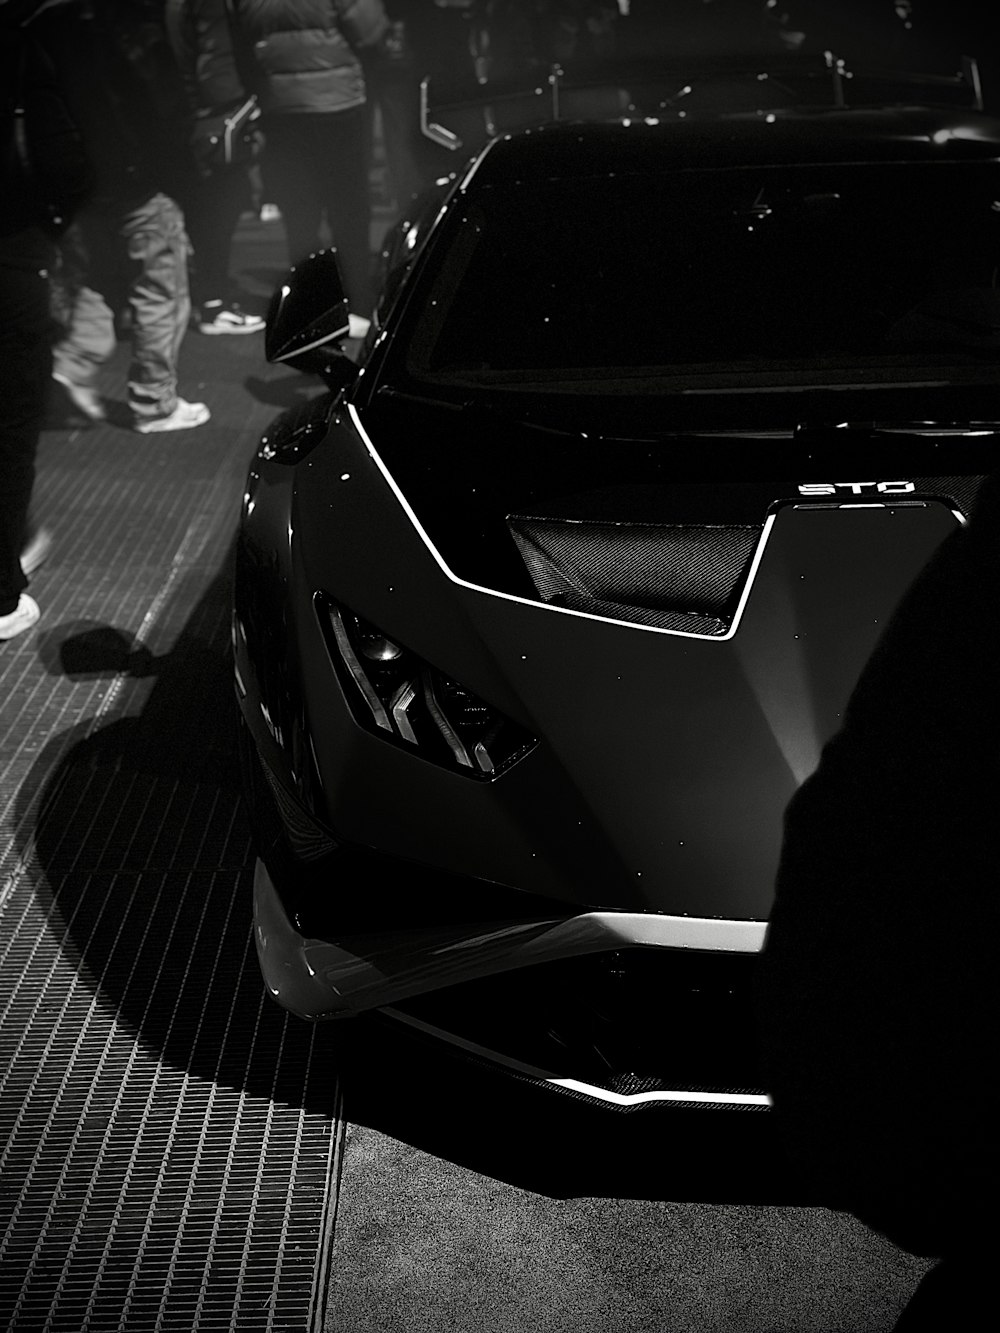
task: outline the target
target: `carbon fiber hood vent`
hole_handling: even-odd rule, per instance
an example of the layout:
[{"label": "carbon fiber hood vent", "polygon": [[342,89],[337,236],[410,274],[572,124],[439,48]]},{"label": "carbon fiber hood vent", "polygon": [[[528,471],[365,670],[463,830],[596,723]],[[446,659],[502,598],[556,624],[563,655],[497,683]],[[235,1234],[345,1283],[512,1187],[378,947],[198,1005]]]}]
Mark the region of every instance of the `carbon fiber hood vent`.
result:
[{"label": "carbon fiber hood vent", "polygon": [[678,525],[539,517],[509,514],[507,525],[539,596],[549,604],[634,623],[707,635],[726,633],[730,625],[745,573],[761,534],[759,525]]}]

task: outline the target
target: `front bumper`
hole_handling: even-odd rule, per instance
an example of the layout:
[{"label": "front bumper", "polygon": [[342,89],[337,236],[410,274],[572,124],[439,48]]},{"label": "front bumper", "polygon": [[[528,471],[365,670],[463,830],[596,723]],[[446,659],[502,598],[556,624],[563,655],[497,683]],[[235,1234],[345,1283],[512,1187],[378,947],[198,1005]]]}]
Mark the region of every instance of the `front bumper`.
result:
[{"label": "front bumper", "polygon": [[588,910],[549,920],[506,920],[487,925],[479,922],[350,936],[336,942],[303,936],[290,918],[263,862],[258,859],[254,879],[254,914],[257,949],[267,989],[279,1003],[305,1019],[324,1019],[380,1008],[424,993],[531,965],[628,948],[752,954],[762,949],[766,922],[683,917],[641,913]]},{"label": "front bumper", "polygon": [[[447,1044],[464,1056],[498,1067],[518,1078],[625,1111],[656,1104],[711,1108],[764,1109],[770,1104],[756,1074],[746,981],[752,960],[763,944],[766,923],[589,910],[551,918],[439,924],[322,939],[304,934],[290,916],[264,864],[257,861],[254,885],[255,937],[266,988],[280,1005],[307,1019],[330,1019],[377,1009],[412,1032]],[[649,972],[662,959],[663,977]]]}]

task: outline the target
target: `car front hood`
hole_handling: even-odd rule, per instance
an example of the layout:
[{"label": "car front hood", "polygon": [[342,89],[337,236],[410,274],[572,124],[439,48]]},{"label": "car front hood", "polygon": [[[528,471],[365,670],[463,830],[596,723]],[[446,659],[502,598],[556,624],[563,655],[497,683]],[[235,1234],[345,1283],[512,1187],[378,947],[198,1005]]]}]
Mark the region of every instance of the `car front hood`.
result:
[{"label": "car front hood", "polygon": [[[460,579],[506,593],[663,628],[693,628],[673,616],[700,611],[722,633],[731,620],[749,560],[767,514],[778,501],[803,499],[879,500],[913,493],[941,497],[941,475],[989,471],[993,438],[943,442],[927,431],[927,419],[953,421],[995,405],[958,386],[900,396],[899,388],[792,394],[734,393],[696,400],[667,395],[616,400],[596,395],[520,394],[462,404],[382,392],[358,416],[402,499],[446,566]],[[902,411],[925,413],[923,424],[909,430],[894,415],[855,429],[823,426],[834,414]],[[966,507],[976,487],[948,486],[947,494]]]},{"label": "car front hood", "polygon": [[[959,524],[951,502],[913,488],[804,501],[759,476],[714,487],[693,481],[684,502],[698,511],[709,491],[753,537],[718,623],[680,612],[680,620],[654,624],[545,601],[525,574],[504,508],[478,507],[475,541],[452,544],[449,552],[478,550],[474,561],[451,561],[433,537],[442,527],[411,505],[358,414],[354,430],[337,429],[330,450],[315,457],[310,485],[299,487],[300,551],[307,587],[333,595],[501,709],[539,740],[536,749],[491,783],[426,770],[415,783],[414,761],[371,739],[372,764],[355,766],[349,791],[338,793],[337,830],[397,855],[576,903],[680,915],[765,919],[770,908],[785,806],[796,787],[813,770],[885,621],[928,557]],[[564,477],[562,491],[571,495],[580,478]]]},{"label": "car front hood", "polygon": [[903,510],[870,506],[850,511],[784,506],[763,532],[743,604],[730,630],[720,639],[622,626],[575,612],[549,612],[469,590],[464,594],[470,620],[594,819],[608,834],[639,902],[662,912],[766,917],[776,870],[784,807],[797,786],[813,771],[885,621],[932,551],[957,524],[954,515],[940,503]]}]

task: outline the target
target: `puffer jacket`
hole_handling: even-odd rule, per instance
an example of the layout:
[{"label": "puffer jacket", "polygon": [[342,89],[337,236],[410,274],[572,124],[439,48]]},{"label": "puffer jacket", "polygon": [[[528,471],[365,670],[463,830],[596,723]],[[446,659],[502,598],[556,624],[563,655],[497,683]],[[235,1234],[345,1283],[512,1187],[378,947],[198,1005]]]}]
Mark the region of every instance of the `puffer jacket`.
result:
[{"label": "puffer jacket", "polygon": [[238,26],[250,47],[256,72],[254,89],[266,114],[338,112],[362,104],[365,99],[364,75],[359,53],[378,50],[388,24],[382,0],[233,0]]}]

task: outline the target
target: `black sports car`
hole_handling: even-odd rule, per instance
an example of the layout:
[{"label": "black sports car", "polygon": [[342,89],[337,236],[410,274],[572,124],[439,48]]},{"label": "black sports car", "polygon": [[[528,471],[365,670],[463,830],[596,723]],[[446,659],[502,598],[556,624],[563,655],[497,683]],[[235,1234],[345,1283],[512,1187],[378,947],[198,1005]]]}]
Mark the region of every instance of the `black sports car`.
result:
[{"label": "black sports car", "polygon": [[313,256],[288,275],[269,314],[267,357],[324,377],[326,391],[274,421],[250,466],[238,545],[233,639],[247,791],[257,833],[256,936],[265,982],[279,1003],[310,1020],[373,1010],[544,1087],[615,1106],[764,1107],[748,1002],[756,956],[764,939],[787,801],[814,768],[888,616],[929,556],[965,516],[995,453],[1000,371],[1000,123],[967,108],[812,106],[687,115],[682,109],[546,126],[494,137],[467,167],[425,193],[389,239],[374,326],[356,361],[343,353],[349,323],[332,251]]}]

